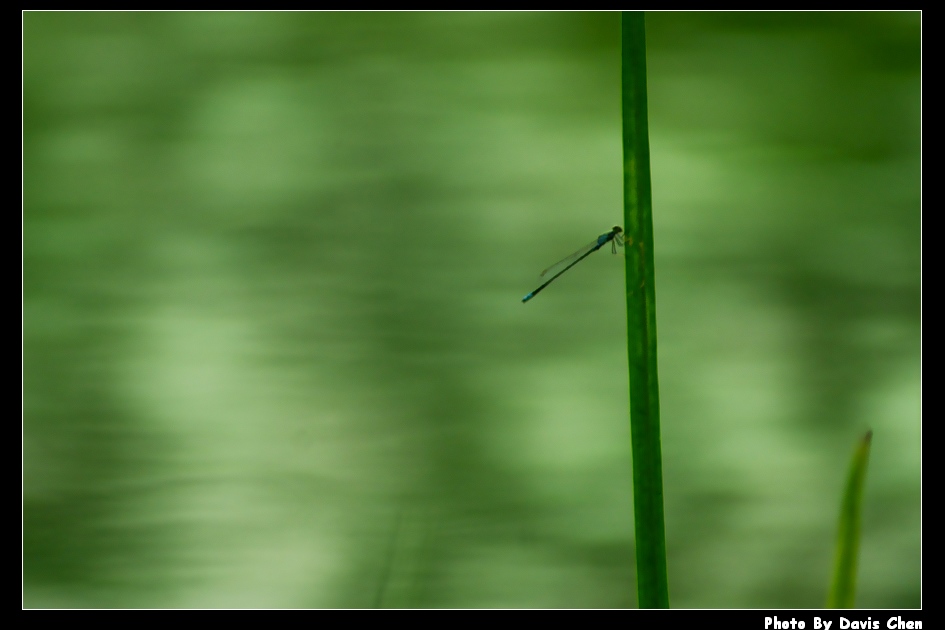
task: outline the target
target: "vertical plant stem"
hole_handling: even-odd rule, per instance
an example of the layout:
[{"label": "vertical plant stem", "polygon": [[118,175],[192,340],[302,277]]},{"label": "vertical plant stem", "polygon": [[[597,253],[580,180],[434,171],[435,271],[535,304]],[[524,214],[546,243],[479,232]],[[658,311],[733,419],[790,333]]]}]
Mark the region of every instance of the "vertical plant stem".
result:
[{"label": "vertical plant stem", "polygon": [[634,507],[638,600],[640,608],[669,608],[665,549],[658,383],[653,241],[647,110],[645,37],[644,13],[625,11],[622,15],[622,103],[624,182],[624,223],[627,237],[626,264],[630,409],[633,467]]},{"label": "vertical plant stem", "polygon": [[871,444],[872,431],[868,431],[856,446],[851,462],[843,498],[839,522],[834,574],[827,602],[827,608],[854,608],[857,565],[859,547],[861,510],[865,477]]}]

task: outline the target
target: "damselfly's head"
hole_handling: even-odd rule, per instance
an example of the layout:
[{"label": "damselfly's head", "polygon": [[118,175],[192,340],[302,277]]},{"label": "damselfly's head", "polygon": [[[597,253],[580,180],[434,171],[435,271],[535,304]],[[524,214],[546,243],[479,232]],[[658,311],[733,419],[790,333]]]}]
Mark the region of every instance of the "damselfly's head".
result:
[{"label": "damselfly's head", "polygon": [[616,234],[618,234],[622,232],[622,228],[619,226],[613,226],[612,231]]}]

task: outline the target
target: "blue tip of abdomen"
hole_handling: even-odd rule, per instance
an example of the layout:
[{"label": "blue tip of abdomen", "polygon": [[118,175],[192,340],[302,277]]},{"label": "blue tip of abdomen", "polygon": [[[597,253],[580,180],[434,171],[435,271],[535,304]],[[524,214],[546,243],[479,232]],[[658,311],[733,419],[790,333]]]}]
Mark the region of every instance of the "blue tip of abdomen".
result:
[{"label": "blue tip of abdomen", "polygon": [[522,301],[523,303],[526,302],[532,298],[535,294],[533,293],[529,293],[529,294],[524,297],[523,297]]}]

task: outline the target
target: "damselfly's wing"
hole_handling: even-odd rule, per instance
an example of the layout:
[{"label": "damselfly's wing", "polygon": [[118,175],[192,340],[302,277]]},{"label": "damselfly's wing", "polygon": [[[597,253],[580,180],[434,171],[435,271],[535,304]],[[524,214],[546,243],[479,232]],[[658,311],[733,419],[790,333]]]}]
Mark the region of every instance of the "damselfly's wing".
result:
[{"label": "damselfly's wing", "polygon": [[551,276],[563,269],[589,251],[598,246],[598,239],[594,239],[593,241],[582,247],[570,255],[558,261],[541,272],[538,278],[543,278],[547,276]]},{"label": "damselfly's wing", "polygon": [[[563,269],[592,249],[599,247],[600,236],[598,238],[579,249],[570,255],[560,260],[547,268],[540,273],[539,279],[552,276],[559,271]],[[617,246],[624,246],[624,241],[623,234],[617,233],[611,241],[612,247]]]}]

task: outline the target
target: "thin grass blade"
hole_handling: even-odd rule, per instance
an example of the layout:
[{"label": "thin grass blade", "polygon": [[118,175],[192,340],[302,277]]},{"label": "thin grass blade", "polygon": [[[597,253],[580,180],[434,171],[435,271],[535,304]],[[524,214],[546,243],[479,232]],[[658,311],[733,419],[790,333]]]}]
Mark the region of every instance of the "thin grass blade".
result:
[{"label": "thin grass blade", "polygon": [[665,542],[657,356],[654,254],[647,110],[645,25],[643,12],[623,12],[622,17],[622,102],[625,236],[628,244],[625,261],[626,273],[627,327],[635,534],[638,605],[642,608],[669,608]]},{"label": "thin grass blade", "polygon": [[856,447],[851,461],[840,513],[833,579],[827,601],[827,608],[854,608],[855,598],[857,563],[858,559],[862,502],[867,466],[871,447],[872,431],[868,431],[860,440]]}]

